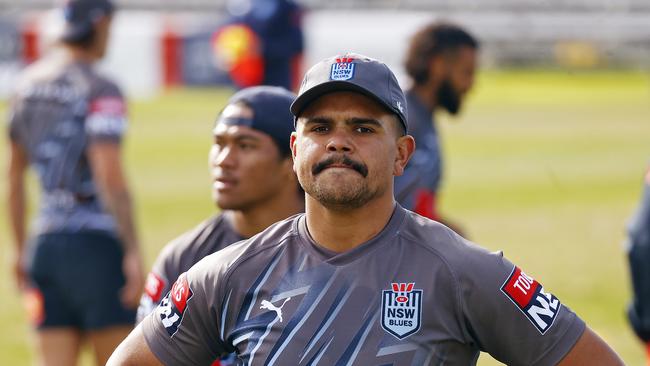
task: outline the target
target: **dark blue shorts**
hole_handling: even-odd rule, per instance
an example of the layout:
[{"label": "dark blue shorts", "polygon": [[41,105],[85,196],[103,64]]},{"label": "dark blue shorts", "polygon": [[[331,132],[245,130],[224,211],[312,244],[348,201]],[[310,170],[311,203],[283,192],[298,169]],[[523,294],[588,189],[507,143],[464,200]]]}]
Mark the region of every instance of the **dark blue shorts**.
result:
[{"label": "dark blue shorts", "polygon": [[62,327],[72,327],[83,330],[96,330],[113,325],[132,325],[135,320],[135,309],[125,308],[119,300],[119,291],[125,283],[122,267],[122,249],[120,244],[111,234],[100,232],[83,232],[81,233],[50,233],[36,237],[30,250],[28,269],[30,278],[34,287],[31,292],[33,320],[37,328]]}]

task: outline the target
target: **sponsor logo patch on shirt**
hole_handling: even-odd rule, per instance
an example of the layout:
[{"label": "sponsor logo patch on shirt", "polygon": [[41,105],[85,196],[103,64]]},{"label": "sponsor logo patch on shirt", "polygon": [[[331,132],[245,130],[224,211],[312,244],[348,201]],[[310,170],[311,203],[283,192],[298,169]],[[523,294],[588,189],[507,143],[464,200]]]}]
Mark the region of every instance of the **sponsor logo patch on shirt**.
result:
[{"label": "sponsor logo patch on shirt", "polygon": [[335,63],[331,65],[330,80],[351,80],[354,76],[355,64],[353,63],[354,59],[350,58],[343,57],[341,58],[337,58]]},{"label": "sponsor logo patch on shirt", "polygon": [[161,302],[158,308],[158,313],[162,323],[171,338],[177,332],[180,325],[187,306],[187,302],[191,299],[193,293],[187,280],[186,273],[182,273],[179,277],[168,294]]},{"label": "sponsor logo patch on shirt", "polygon": [[156,274],[154,272],[150,272],[147,277],[145,287],[145,291],[146,295],[150,297],[153,302],[157,303],[160,301],[163,289],[165,288],[166,282]]},{"label": "sponsor logo patch on shirt", "polygon": [[91,135],[109,135],[120,136],[124,133],[127,124],[126,113],[126,107],[123,99],[116,97],[103,97],[92,101],[89,106],[89,113],[86,120],[86,131]]},{"label": "sponsor logo patch on shirt", "polygon": [[119,97],[102,97],[94,100],[90,102],[90,109],[89,107],[90,114],[98,113],[108,115],[120,115],[122,116],[126,114],[126,107],[125,103],[123,99]]},{"label": "sponsor logo patch on shirt", "polygon": [[553,324],[561,307],[561,303],[555,296],[550,293],[545,292],[543,286],[531,277],[527,275],[519,268],[515,266],[511,274],[501,287],[501,291],[516,305],[537,329],[543,336]]},{"label": "sponsor logo patch on shirt", "polygon": [[381,325],[384,330],[401,340],[415,333],[420,329],[421,323],[422,297],[423,291],[420,289],[414,289],[414,283],[391,283],[391,289],[382,291],[382,300]]}]

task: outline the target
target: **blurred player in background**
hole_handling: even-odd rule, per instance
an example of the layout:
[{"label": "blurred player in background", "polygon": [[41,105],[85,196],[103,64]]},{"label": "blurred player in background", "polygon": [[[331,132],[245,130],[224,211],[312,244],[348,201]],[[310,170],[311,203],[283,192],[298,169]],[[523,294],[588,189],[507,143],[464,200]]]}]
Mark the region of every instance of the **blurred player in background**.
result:
[{"label": "blurred player in background", "polygon": [[416,150],[403,175],[396,178],[395,187],[396,198],[405,208],[410,209],[424,216],[445,223],[460,233],[460,228],[442,217],[438,211],[437,205],[438,195],[442,174],[443,158],[435,118],[435,111],[443,109],[453,115],[459,113],[464,98],[473,86],[478,54],[479,43],[467,32],[458,26],[442,23],[432,23],[419,30],[411,39],[405,61],[405,68],[412,81],[411,89],[406,92],[409,115],[409,132],[416,139]]},{"label": "blurred player in background", "polygon": [[[121,153],[121,142],[126,126],[126,104],[117,85],[93,71],[93,63],[105,55],[114,7],[108,0],[71,0],[64,4],[65,29],[61,39],[62,52],[45,58],[28,67],[22,75],[11,103],[9,126],[11,152],[9,168],[9,215],[16,248],[14,271],[19,288],[25,292],[32,320],[36,328],[40,365],[76,365],[81,342],[87,338],[93,347],[97,364],[104,364],[115,347],[129,332],[135,319],[136,307],[144,282],[138,241],[134,224],[130,194],[123,172]],[[30,165],[34,168],[41,190],[39,209],[32,227],[32,237],[26,249],[26,169]]]},{"label": "blurred player in background", "polygon": [[[213,184],[212,188],[214,202],[222,211],[169,243],[161,252],[148,276],[138,312],[138,322],[151,312],[169,291],[172,283],[184,272],[204,257],[242,239],[251,237],[275,222],[304,211],[304,196],[293,170],[288,138],[293,130],[293,117],[288,109],[296,96],[281,87],[260,86],[244,89],[234,95],[220,115],[213,130],[214,140],[209,156],[209,163]],[[227,359],[222,364],[231,364]]]},{"label": "blurred player in background", "polygon": [[296,118],[296,130],[291,137],[293,167],[305,192],[305,212],[274,224],[260,234],[208,256],[180,276],[154,313],[144,319],[117,349],[108,365],[207,365],[218,355],[235,351],[240,365],[475,365],[482,350],[508,365],[623,365],[617,355],[583,321],[540,284],[502,256],[501,252],[491,253],[463,239],[447,227],[402,208],[394,199],[393,177],[401,174],[415,148],[413,138],[407,134],[406,101],[394,75],[385,64],[361,55],[351,54],[324,59],[307,72],[299,94],[290,109]]},{"label": "blurred player in background", "polygon": [[643,341],[646,346],[648,361],[648,365],[650,365],[650,168],[646,174],[644,188],[639,207],[628,228],[628,257],[631,273],[633,289],[633,300],[628,309],[628,318],[637,336]]},{"label": "blurred player in background", "polygon": [[230,19],[214,35],[213,44],[218,66],[228,72],[234,84],[240,88],[258,85],[280,86],[290,90],[296,90],[302,74],[302,56],[304,45],[302,27],[302,10],[298,4],[291,0],[231,0],[226,3]]}]

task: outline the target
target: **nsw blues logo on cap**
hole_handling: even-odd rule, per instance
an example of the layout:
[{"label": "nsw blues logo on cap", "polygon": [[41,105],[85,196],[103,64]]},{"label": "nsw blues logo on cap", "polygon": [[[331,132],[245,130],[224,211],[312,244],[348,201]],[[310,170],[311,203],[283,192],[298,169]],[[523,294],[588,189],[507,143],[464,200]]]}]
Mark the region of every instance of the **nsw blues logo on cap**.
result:
[{"label": "nsw blues logo on cap", "polygon": [[352,58],[343,57],[341,58],[336,58],[336,62],[331,66],[330,80],[340,81],[349,80],[354,77],[355,64],[353,63],[354,59]]}]

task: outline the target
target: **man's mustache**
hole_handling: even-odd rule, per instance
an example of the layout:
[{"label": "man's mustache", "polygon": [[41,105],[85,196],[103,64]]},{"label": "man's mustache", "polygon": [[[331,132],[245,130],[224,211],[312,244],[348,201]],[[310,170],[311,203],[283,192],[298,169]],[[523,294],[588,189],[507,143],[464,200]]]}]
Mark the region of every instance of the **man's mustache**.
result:
[{"label": "man's mustache", "polygon": [[365,164],[355,161],[345,155],[339,155],[330,157],[314,165],[312,169],[312,174],[316,175],[323,171],[331,165],[337,164],[344,165],[353,169],[359,173],[364,177],[367,177],[368,173],[368,169]]}]

